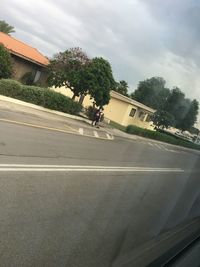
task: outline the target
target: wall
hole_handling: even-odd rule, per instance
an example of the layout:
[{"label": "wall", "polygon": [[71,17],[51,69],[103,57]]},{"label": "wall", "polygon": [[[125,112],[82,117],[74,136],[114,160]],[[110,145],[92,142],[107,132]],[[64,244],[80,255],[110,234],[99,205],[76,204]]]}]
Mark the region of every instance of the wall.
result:
[{"label": "wall", "polygon": [[52,91],[53,90],[62,94],[70,98],[74,97],[73,96],[73,92],[69,89],[67,89],[67,88],[63,86],[64,87],[57,87],[59,88],[52,87]]},{"label": "wall", "polygon": [[[129,105],[125,117],[123,124],[124,126],[131,125],[136,125],[136,126],[148,129],[152,129],[155,127],[150,125],[152,125],[152,122],[149,122],[145,121],[147,117],[147,114],[151,114],[149,113],[148,113],[144,110],[135,106],[131,105]],[[135,108],[136,110],[135,116],[133,117],[129,116],[130,112],[132,108]],[[139,117],[139,112],[142,111],[146,114],[143,120],[142,121]]]},{"label": "wall", "polygon": [[104,107],[104,113],[105,117],[122,125],[124,125],[124,118],[127,112],[128,104],[124,102],[114,98],[111,98],[109,104]]},{"label": "wall", "polygon": [[21,81],[21,80],[25,73],[30,72],[32,72],[34,76],[38,70],[39,71],[41,72],[40,80],[39,78],[38,82],[42,85],[44,85],[46,82],[47,78],[47,74],[44,67],[38,65],[21,58],[14,55],[12,55],[13,61],[13,70],[14,68],[13,78],[19,81]]},{"label": "wall", "polygon": [[[66,96],[70,98],[74,97],[73,96],[73,92],[69,89],[67,89],[67,88],[63,86],[64,87],[55,88],[54,86],[52,89],[57,92],[61,93]],[[84,98],[83,103],[82,102],[83,107],[88,107],[93,105],[93,101],[94,100],[90,99],[90,95],[86,95]],[[76,96],[75,101],[79,101],[79,97],[77,97]]]}]

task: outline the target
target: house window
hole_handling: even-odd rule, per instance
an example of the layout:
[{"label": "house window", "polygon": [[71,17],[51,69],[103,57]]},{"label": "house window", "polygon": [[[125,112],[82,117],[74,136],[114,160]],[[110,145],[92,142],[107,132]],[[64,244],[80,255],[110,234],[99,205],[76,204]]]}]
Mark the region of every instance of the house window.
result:
[{"label": "house window", "polygon": [[34,77],[34,82],[40,81],[39,80],[41,76],[41,71],[36,71],[35,78]]},{"label": "house window", "polygon": [[146,118],[147,123],[148,122],[152,121],[152,115],[148,114]]},{"label": "house window", "polygon": [[140,111],[139,114],[139,116],[138,116],[141,121],[144,121],[145,115],[146,114],[142,111]]},{"label": "house window", "polygon": [[134,117],[136,112],[136,109],[134,108],[132,108],[129,115],[130,117]]}]

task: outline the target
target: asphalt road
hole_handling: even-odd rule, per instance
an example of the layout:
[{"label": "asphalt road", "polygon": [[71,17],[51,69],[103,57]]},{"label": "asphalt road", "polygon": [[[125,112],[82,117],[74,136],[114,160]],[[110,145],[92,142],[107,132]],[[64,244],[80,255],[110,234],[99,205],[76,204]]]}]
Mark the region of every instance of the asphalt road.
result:
[{"label": "asphalt road", "polygon": [[151,238],[178,224],[191,219],[198,215],[200,202],[199,157],[198,153],[184,150],[180,148],[164,149],[151,145],[149,142],[116,138],[112,140],[103,140],[56,132],[0,122],[0,257],[0,266],[41,266],[108,267],[120,255],[127,253],[141,245]]}]

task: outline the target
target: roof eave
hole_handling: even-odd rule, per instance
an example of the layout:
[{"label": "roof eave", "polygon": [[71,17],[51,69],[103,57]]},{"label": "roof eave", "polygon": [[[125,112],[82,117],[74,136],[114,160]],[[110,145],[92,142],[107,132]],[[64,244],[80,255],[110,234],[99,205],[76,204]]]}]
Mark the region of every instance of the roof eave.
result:
[{"label": "roof eave", "polygon": [[[146,111],[153,113],[157,111],[135,100],[133,100],[119,93],[114,91],[113,89],[111,92],[115,95],[112,97],[117,97],[115,98],[119,99],[122,101],[126,102],[126,103],[134,105],[145,110]],[[118,95],[119,98],[117,98]],[[120,99],[121,97],[123,99]]]},{"label": "roof eave", "polygon": [[38,65],[42,67],[47,68],[48,64],[46,65],[47,64],[43,64],[34,60],[24,56],[20,54],[13,51],[14,50],[9,49],[10,53],[14,55],[24,59]]}]

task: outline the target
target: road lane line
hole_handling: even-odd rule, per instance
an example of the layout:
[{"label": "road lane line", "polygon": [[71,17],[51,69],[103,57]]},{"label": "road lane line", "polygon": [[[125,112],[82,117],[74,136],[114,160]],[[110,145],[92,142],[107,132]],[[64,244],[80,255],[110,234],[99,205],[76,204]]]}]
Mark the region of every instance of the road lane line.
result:
[{"label": "road lane line", "polygon": [[168,172],[181,173],[185,171],[183,170],[170,170],[166,169],[160,170],[153,169],[155,170],[149,169],[151,170],[147,169],[67,169],[62,168],[64,169],[55,168],[57,169],[49,168],[51,169],[45,168],[34,168],[36,169],[30,168],[2,168],[1,167],[0,172]]},{"label": "road lane line", "polygon": [[83,128],[79,128],[79,132],[82,136],[83,134]]},{"label": "road lane line", "polygon": [[95,137],[98,138],[99,138],[99,136],[97,132],[98,131],[93,131]]},{"label": "road lane line", "polygon": [[1,164],[0,167],[0,172],[52,172],[184,172],[184,170],[179,168],[162,168],[142,167],[126,167],[106,166],[83,166],[63,165],[35,165],[15,164]]},{"label": "road lane line", "polygon": [[99,165],[101,166],[85,165],[61,165],[37,164],[0,164],[0,168],[6,168],[4,167],[14,168],[12,167],[19,168],[72,168],[76,169],[80,168],[95,169],[128,169],[132,168],[133,169],[137,168],[144,169],[146,168],[154,170],[154,169],[159,170],[167,169],[168,170],[174,169],[176,170],[181,168],[171,168],[147,167],[142,167],[126,166],[128,167],[120,166],[105,166]]}]

